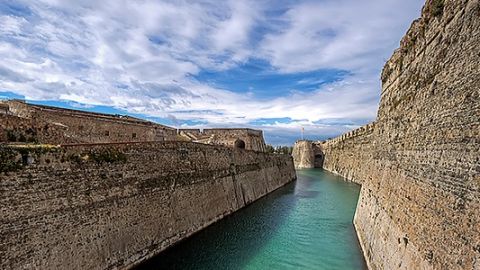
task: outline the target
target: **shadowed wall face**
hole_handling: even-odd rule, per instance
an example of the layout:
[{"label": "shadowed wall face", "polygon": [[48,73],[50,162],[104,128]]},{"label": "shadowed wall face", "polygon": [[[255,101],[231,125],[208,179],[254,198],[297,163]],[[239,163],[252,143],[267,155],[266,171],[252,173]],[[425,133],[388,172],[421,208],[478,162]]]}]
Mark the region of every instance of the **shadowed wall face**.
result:
[{"label": "shadowed wall face", "polygon": [[480,2],[476,0],[444,1],[427,1],[420,19],[415,21],[401,43],[400,47],[386,64],[382,74],[383,87],[378,117],[375,123],[324,143],[325,159],[324,168],[338,173],[354,181],[363,184],[354,222],[366,259],[372,269],[480,269],[480,169],[479,165],[480,147],[480,55],[478,51],[480,40]]}]

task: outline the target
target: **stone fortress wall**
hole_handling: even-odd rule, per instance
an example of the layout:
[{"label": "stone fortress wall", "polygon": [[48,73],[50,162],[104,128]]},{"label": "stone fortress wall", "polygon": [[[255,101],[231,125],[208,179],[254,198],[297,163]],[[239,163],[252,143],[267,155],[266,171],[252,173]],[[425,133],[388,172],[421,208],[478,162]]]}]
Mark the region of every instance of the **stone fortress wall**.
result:
[{"label": "stone fortress wall", "polygon": [[[2,120],[0,123],[1,138],[8,139],[6,135],[14,136],[17,140],[22,137],[26,139],[35,140],[44,143],[58,144],[69,143],[91,143],[114,142],[145,141],[153,141],[174,140],[177,132],[176,129],[144,120],[126,116],[95,113],[38,105],[28,104],[22,101],[16,100],[0,101],[0,103],[4,109],[0,111],[0,116]],[[18,123],[24,123],[20,126]]]},{"label": "stone fortress wall", "polygon": [[195,130],[183,131],[131,117],[94,113],[29,104],[16,100],[0,102],[0,228],[0,269],[114,269],[131,267],[280,187],[296,179],[293,161],[290,156],[264,153],[265,145],[262,132],[249,129],[207,129],[200,133]]},{"label": "stone fortress wall", "polygon": [[[189,142],[162,142],[132,143],[86,144],[52,147],[25,148],[14,146],[1,148],[0,175],[0,213],[2,217],[0,224],[0,269],[105,269],[128,268],[154,255],[169,246],[295,179],[295,173],[291,157]],[[20,163],[22,168],[13,168]]]},{"label": "stone fortress wall", "polygon": [[265,152],[266,148],[265,142],[263,136],[263,131],[246,128],[213,128],[211,129],[179,129],[179,133],[191,141],[203,143],[233,147],[262,152]]},{"label": "stone fortress wall", "polygon": [[369,269],[480,269],[480,153],[480,2],[476,0],[462,0],[452,1],[428,0],[422,11],[422,17],[414,22],[394,54],[386,64],[382,73],[382,94],[377,120],[373,123],[322,144],[325,159],[323,167],[362,185],[354,223]]},{"label": "stone fortress wall", "polygon": [[245,128],[228,128],[206,129],[202,131],[198,129],[177,129],[140,119],[122,115],[114,115],[74,110],[26,103],[20,100],[0,100],[0,142],[10,141],[29,142],[38,142],[52,144],[87,143],[131,142],[140,141],[170,141],[181,140],[234,147],[262,152],[266,150],[262,131]]},{"label": "stone fortress wall", "polygon": [[84,143],[133,142],[158,141],[172,141],[179,140],[234,147],[250,150],[265,152],[265,143],[262,131],[245,128],[227,128],[205,129],[201,131],[197,129],[177,129],[136,118],[122,115],[114,115],[73,110],[47,106],[29,104],[19,100],[0,100],[0,142],[10,141],[29,142],[39,142],[53,144]]}]

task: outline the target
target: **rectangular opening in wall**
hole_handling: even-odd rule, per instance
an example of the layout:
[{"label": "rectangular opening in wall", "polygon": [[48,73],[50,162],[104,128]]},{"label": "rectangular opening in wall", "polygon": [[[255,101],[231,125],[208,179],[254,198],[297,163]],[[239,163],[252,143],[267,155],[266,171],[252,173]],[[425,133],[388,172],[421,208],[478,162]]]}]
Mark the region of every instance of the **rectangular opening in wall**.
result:
[{"label": "rectangular opening in wall", "polygon": [[137,138],[137,134],[136,133],[132,133],[132,138]]},{"label": "rectangular opening in wall", "polygon": [[107,136],[111,135],[110,134],[110,132],[109,131],[105,131],[104,135]]}]

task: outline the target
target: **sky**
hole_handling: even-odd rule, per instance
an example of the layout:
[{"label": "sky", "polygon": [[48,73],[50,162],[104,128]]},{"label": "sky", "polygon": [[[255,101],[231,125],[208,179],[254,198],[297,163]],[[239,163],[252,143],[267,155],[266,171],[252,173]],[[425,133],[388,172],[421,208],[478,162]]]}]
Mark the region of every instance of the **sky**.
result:
[{"label": "sky", "polygon": [[0,0],[0,98],[21,98],[33,103],[108,113],[132,115],[178,128],[245,127],[263,129],[267,143],[275,145],[289,145],[301,137],[302,126],[306,139],[324,139],[336,136],[375,120],[381,89],[380,74],[382,67],[391,55],[413,20],[419,17],[424,0],[267,0],[263,1],[235,0],[166,1],[156,0],[31,0]]}]

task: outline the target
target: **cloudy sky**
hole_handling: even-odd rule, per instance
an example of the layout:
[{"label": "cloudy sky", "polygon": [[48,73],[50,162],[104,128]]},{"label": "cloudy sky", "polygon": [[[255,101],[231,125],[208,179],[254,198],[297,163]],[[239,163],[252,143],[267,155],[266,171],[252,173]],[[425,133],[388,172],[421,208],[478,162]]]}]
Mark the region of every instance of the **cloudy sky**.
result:
[{"label": "cloudy sky", "polygon": [[83,0],[0,0],[0,98],[21,98],[37,103],[103,112],[129,114],[176,127],[248,127],[264,129],[268,144],[290,144],[300,137],[301,126],[305,127],[305,137],[312,139],[320,139],[335,136],[369,122],[375,118],[379,100],[381,68],[398,44],[413,19],[419,17],[423,0],[301,0],[229,1],[211,0],[191,1],[129,0]]}]

